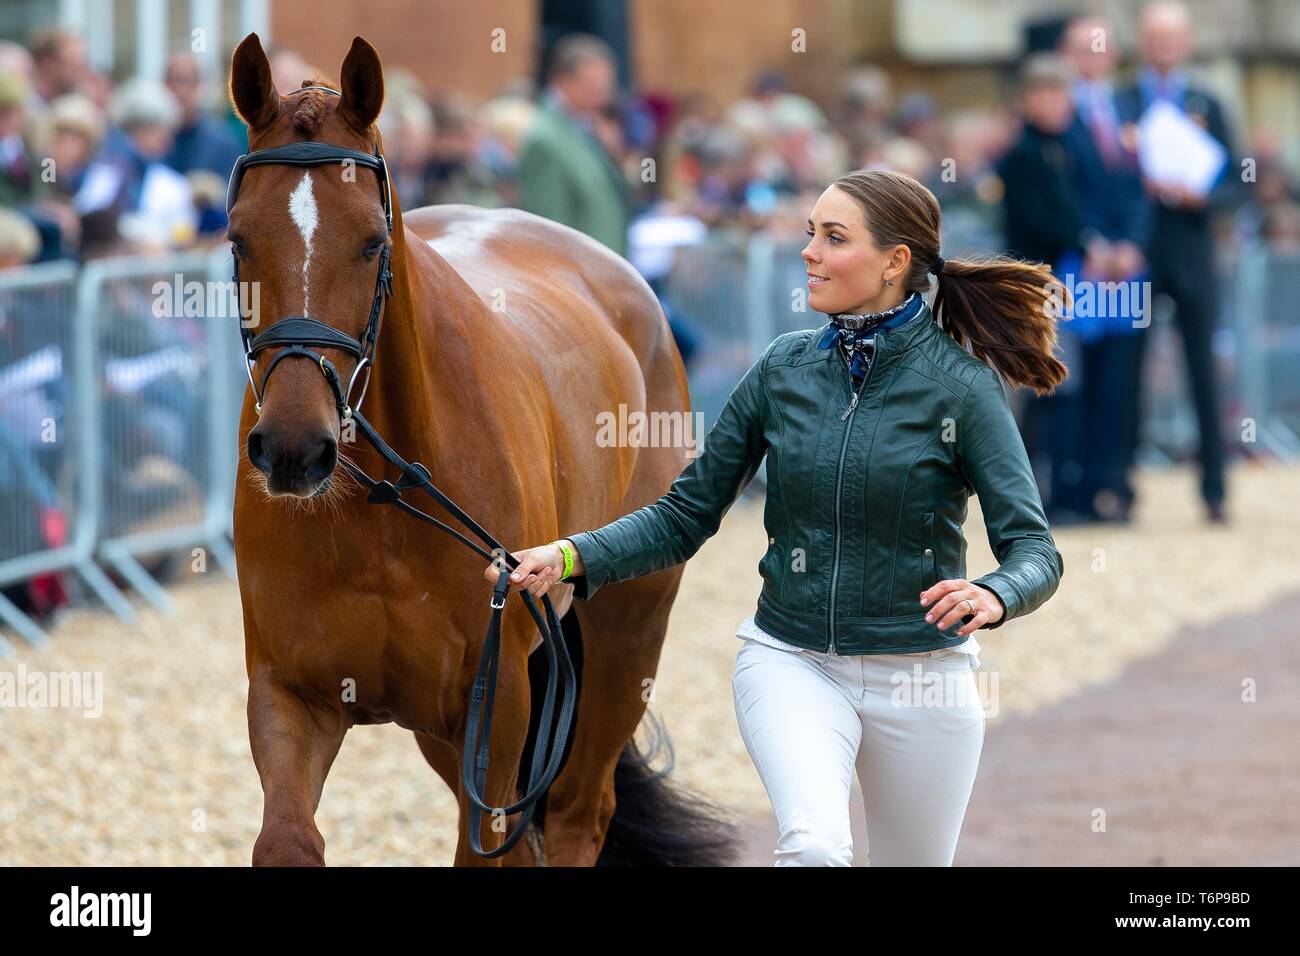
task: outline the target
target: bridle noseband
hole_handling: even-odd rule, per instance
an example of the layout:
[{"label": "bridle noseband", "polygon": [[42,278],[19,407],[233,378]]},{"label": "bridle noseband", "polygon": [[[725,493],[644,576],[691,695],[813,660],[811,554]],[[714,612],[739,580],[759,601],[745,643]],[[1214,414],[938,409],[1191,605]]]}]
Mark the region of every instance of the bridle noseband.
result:
[{"label": "bridle noseband", "polygon": [[[341,419],[347,421],[363,400],[375,359],[375,353],[385,299],[391,295],[391,259],[393,218],[390,179],[384,158],[377,143],[373,154],[331,144],[310,141],[252,151],[239,157],[233,168],[228,186],[226,206],[228,218],[235,204],[244,173],[248,168],[266,165],[284,165],[306,167],[348,162],[374,171],[378,177],[389,239],[380,252],[375,291],[366,326],[359,340],[307,315],[287,317],[255,336],[242,322],[240,332],[245,354],[245,363],[255,402],[255,410],[260,416],[263,397],[271,374],[283,359],[292,356],[308,357],[317,363],[333,392]],[[334,365],[312,347],[338,349],[351,354],[357,363],[345,389]],[[256,356],[261,350],[280,347],[259,385],[255,375]],[[367,374],[355,403],[351,404],[352,392],[363,369]],[[238,255],[233,255],[233,278],[237,295],[240,281]],[[294,92],[316,89],[339,95],[338,91],[322,86],[308,86]]]},{"label": "bridle noseband", "polygon": [[[370,379],[385,300],[392,294],[390,265],[393,210],[388,170],[377,143],[373,155],[331,144],[304,142],[249,152],[236,161],[228,187],[227,214],[233,209],[244,170],[255,165],[315,166],[350,161],[377,172],[390,240],[383,245],[370,316],[359,340],[307,315],[286,317],[256,336],[240,323],[246,367],[258,415],[268,379],[278,364],[290,355],[314,359],[333,390],[341,421],[353,420],[360,433],[386,463],[400,472],[396,481],[373,478],[346,456],[339,460],[369,491],[368,503],[390,505],[444,531],[501,569],[490,603],[491,616],[467,711],[460,779],[469,801],[467,835],[472,851],[488,859],[505,855],[528,830],[535,808],[559,772],[567,754],[576,705],[577,679],[560,623],[549,595],[543,595],[541,612],[529,592],[519,592],[543,639],[548,661],[547,683],[535,738],[526,791],[521,798],[501,808],[485,803],[491,729],[499,663],[501,619],[509,587],[509,574],[521,562],[432,483],[429,470],[416,461],[408,462],[387,445],[359,409]],[[402,492],[417,488],[440,503],[493,551],[486,550],[452,527],[403,500]],[[480,837],[484,811],[497,815],[522,814],[516,826],[494,850],[483,850]],[[333,364],[310,346],[343,350],[358,360],[346,390]],[[280,347],[259,386],[254,371],[256,353],[271,347]],[[352,390],[363,367],[367,375],[354,405],[350,405]],[[339,91],[321,86],[307,86],[295,92],[316,88],[339,96]],[[238,291],[238,256],[234,257],[233,277]],[[556,714],[556,700],[564,694]]]}]

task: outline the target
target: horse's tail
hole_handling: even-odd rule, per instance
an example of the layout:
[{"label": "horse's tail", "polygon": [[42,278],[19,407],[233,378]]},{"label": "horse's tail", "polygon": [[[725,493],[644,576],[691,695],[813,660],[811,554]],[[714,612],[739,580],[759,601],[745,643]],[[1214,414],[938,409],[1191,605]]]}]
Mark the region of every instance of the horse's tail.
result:
[{"label": "horse's tail", "polygon": [[[737,825],[726,813],[700,796],[667,780],[675,761],[671,740],[661,722],[647,711],[646,716],[654,730],[653,744],[644,753],[633,738],[621,752],[615,771],[616,808],[595,866],[732,866],[739,846]],[[669,761],[662,770],[652,770],[650,763],[665,750]]]}]

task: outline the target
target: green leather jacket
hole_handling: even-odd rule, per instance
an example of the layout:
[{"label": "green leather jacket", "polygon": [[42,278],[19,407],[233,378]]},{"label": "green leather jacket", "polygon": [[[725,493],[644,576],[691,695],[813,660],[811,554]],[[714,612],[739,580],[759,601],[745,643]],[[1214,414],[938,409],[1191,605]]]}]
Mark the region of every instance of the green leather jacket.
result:
[{"label": "green leather jacket", "polygon": [[1006,612],[991,628],[1038,608],[1055,592],[1065,568],[1051,534],[1023,443],[997,374],[940,328],[926,304],[915,318],[876,335],[876,352],[854,406],[849,369],[840,348],[816,348],[828,326],[785,334],[773,341],[736,386],[700,450],[659,500],[594,530],[569,535],[585,563],[584,575],[571,578],[577,599],[588,600],[601,585],[670,568],[694,556],[768,455],[765,521],[770,544],[758,567],[763,581],[754,621],[765,631],[797,647],[842,654],[910,653],[955,646],[966,639],[925,621],[919,594],[941,580],[967,577],[964,529],[969,495],[978,494],[997,568],[972,581],[998,596]]}]

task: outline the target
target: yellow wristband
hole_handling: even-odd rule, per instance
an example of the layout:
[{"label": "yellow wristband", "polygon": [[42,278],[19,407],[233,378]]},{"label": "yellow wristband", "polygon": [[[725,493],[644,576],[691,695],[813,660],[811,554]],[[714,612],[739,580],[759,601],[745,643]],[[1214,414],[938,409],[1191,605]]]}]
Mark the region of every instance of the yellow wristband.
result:
[{"label": "yellow wristband", "polygon": [[560,541],[555,542],[562,552],[564,559],[564,569],[560,579],[562,581],[566,579],[571,575],[574,565],[574,557],[572,548],[568,545]]}]

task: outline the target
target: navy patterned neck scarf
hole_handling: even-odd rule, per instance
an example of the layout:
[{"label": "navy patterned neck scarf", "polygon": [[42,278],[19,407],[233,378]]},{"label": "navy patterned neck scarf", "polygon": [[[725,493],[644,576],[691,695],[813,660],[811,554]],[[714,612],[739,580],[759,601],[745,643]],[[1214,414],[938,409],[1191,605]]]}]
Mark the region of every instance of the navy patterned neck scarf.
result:
[{"label": "navy patterned neck scarf", "polygon": [[857,379],[865,375],[867,361],[874,350],[874,340],[877,333],[903,325],[920,313],[923,301],[919,293],[913,292],[899,305],[882,312],[855,315],[843,313],[831,315],[830,325],[818,344],[819,349],[831,348],[838,343],[849,361],[852,375]]}]

